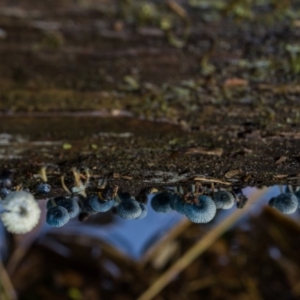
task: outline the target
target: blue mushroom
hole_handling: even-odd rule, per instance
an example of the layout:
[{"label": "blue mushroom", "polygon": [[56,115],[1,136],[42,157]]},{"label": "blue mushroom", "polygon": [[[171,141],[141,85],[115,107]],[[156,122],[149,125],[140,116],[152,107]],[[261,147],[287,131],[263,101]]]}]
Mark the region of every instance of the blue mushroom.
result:
[{"label": "blue mushroom", "polygon": [[68,212],[70,218],[72,218],[78,215],[80,211],[80,208],[75,198],[57,197],[56,198],[48,200],[47,205],[46,204],[47,209],[51,209],[52,207],[59,206],[64,207]]},{"label": "blue mushroom", "polygon": [[173,193],[168,191],[164,191],[164,192],[157,193],[152,199],[151,204],[152,207],[156,212],[167,213],[171,211],[172,211],[172,209],[171,204],[170,204]]},{"label": "blue mushroom", "polygon": [[137,219],[141,219],[145,218],[148,213],[148,211],[147,206],[143,203],[141,203],[139,202],[140,207],[142,211],[139,217],[135,218]]},{"label": "blue mushroom", "polygon": [[37,193],[42,194],[46,194],[50,192],[51,190],[51,186],[49,184],[45,183],[40,183],[37,187],[36,189]]},{"label": "blue mushroom", "polygon": [[123,201],[117,206],[117,212],[120,217],[124,219],[135,219],[141,216],[142,212],[142,209],[140,203],[133,198],[129,198],[131,199]]},{"label": "blue mushroom", "polygon": [[132,196],[130,193],[126,192],[122,192],[118,193],[118,195],[121,201],[129,200]]},{"label": "blue mushroom", "polygon": [[294,193],[297,198],[298,204],[298,208],[300,208],[300,190],[299,190]]},{"label": "blue mushroom", "polygon": [[106,200],[101,200],[97,195],[93,195],[88,198],[88,202],[92,209],[97,212],[106,212],[111,209],[114,205],[115,201],[114,199]]},{"label": "blue mushroom", "polygon": [[184,206],[184,210],[185,214],[189,220],[195,223],[207,223],[211,221],[214,217],[216,213],[216,206],[214,202],[210,197],[204,195],[200,195],[196,200],[195,203],[185,203]]},{"label": "blue mushroom", "polygon": [[85,221],[92,215],[96,213],[92,208],[88,202],[88,199],[84,198],[81,198],[79,202],[80,207],[81,211],[79,214],[78,218],[81,222]]},{"label": "blue mushroom", "polygon": [[297,196],[291,193],[281,193],[283,194],[279,194],[278,196],[271,199],[270,198],[269,205],[272,207],[276,209],[284,214],[291,214],[295,212],[298,207],[298,203]]},{"label": "blue mushroom", "polygon": [[214,194],[214,198],[213,199],[215,203],[217,209],[228,209],[232,208],[235,202],[235,199],[231,192],[225,191],[218,191]]},{"label": "blue mushroom", "polygon": [[57,206],[50,208],[47,212],[46,217],[46,221],[50,226],[55,227],[60,227],[66,224],[70,219],[69,213],[68,213],[67,209],[61,206]]},{"label": "blue mushroom", "polygon": [[4,198],[12,191],[10,189],[6,188],[2,188],[0,191],[0,197]]},{"label": "blue mushroom", "polygon": [[178,194],[173,194],[171,197],[170,205],[172,209],[176,211],[181,214],[185,214],[184,211],[184,202],[182,198],[183,197]]}]

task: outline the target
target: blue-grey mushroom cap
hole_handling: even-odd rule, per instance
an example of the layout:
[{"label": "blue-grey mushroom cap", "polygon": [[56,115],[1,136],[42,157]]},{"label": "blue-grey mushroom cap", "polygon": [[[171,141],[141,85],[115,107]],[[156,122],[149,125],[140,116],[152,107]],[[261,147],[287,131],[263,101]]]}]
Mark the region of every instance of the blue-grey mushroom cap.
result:
[{"label": "blue-grey mushroom cap", "polygon": [[269,201],[269,206],[273,207],[274,203],[276,197],[272,197]]},{"label": "blue-grey mushroom cap", "polygon": [[299,190],[294,193],[297,198],[298,204],[298,208],[300,208],[300,190]]},{"label": "blue-grey mushroom cap", "polygon": [[286,187],[285,185],[284,192],[285,193],[293,193],[293,191],[291,187],[292,186],[287,185]]},{"label": "blue-grey mushroom cap", "polygon": [[283,194],[279,194],[277,197],[273,198],[269,201],[269,205],[274,208],[283,213],[284,214],[291,214],[295,212],[298,207],[298,202],[297,198],[294,194],[290,193],[281,193]]},{"label": "blue-grey mushroom cap", "polygon": [[93,214],[97,212],[91,207],[89,203],[88,198],[82,198],[79,200],[79,204],[81,211],[81,212],[86,213]]},{"label": "blue-grey mushroom cap", "polygon": [[61,206],[57,206],[50,208],[47,212],[46,217],[46,221],[50,226],[55,227],[60,227],[66,224],[70,219],[67,209]]},{"label": "blue-grey mushroom cap", "polygon": [[93,195],[88,198],[88,202],[92,209],[97,212],[106,212],[111,209],[114,205],[115,201],[114,199],[106,200],[101,200],[97,195]]},{"label": "blue-grey mushroom cap", "polygon": [[214,217],[216,213],[216,206],[214,202],[210,197],[204,195],[200,195],[197,200],[196,203],[191,204],[189,203],[185,203],[184,206],[184,210],[185,214],[189,220],[195,223],[207,223],[211,221]]},{"label": "blue-grey mushroom cap", "polygon": [[[48,201],[46,206],[48,210],[49,209],[56,206],[61,206],[67,209],[70,218],[72,218],[78,215],[80,211],[80,208],[77,202],[74,198],[56,197],[58,198],[50,199]],[[53,203],[54,201],[54,205]]]},{"label": "blue-grey mushroom cap", "polygon": [[139,202],[132,198],[131,199],[123,201],[117,206],[117,212],[120,217],[124,219],[134,219],[139,218],[142,212],[142,209]]},{"label": "blue-grey mushroom cap", "polygon": [[178,212],[178,213],[185,214],[184,211],[184,202],[181,195],[177,194],[174,193],[171,197],[170,205],[172,209]]},{"label": "blue-grey mushroom cap", "polygon": [[228,209],[232,208],[235,202],[235,199],[231,192],[225,191],[218,191],[214,194],[214,198],[213,199],[218,210],[219,209]]},{"label": "blue-grey mushroom cap", "polygon": [[46,204],[46,208],[49,209],[53,207],[58,206],[58,202],[66,198],[63,196],[57,196],[59,197],[51,198],[49,199]]},{"label": "blue-grey mushroom cap", "polygon": [[84,221],[88,219],[91,216],[97,213],[97,212],[93,210],[89,203],[87,198],[80,197],[78,200],[78,203],[80,207],[80,212],[78,217],[79,221]]},{"label": "blue-grey mushroom cap", "polygon": [[130,199],[132,196],[130,193],[126,192],[121,192],[119,193],[118,194],[118,195],[121,201],[125,201]]},{"label": "blue-grey mushroom cap", "polygon": [[140,207],[142,211],[139,217],[135,218],[137,219],[141,219],[145,218],[148,213],[148,211],[147,206],[143,203],[141,203],[139,202]]},{"label": "blue-grey mushroom cap", "polygon": [[10,189],[6,188],[1,188],[0,191],[0,197],[4,198],[12,191]]},{"label": "blue-grey mushroom cap", "polygon": [[175,210],[175,204],[179,199],[180,201],[181,196],[179,194],[173,193],[171,196],[170,201],[170,205],[173,210]]},{"label": "blue-grey mushroom cap", "polygon": [[172,209],[171,204],[170,204],[173,193],[168,191],[164,191],[164,192],[157,193],[152,199],[151,204],[152,207],[156,212],[167,213],[171,211],[172,211]]},{"label": "blue-grey mushroom cap", "polygon": [[38,184],[38,185],[36,189],[37,193],[42,194],[46,194],[50,192],[51,190],[51,186],[49,184],[45,183],[42,183]]},{"label": "blue-grey mushroom cap", "polygon": [[10,188],[12,186],[12,182],[11,179],[7,178],[0,178],[0,187]]},{"label": "blue-grey mushroom cap", "polygon": [[143,203],[139,202],[138,202],[140,205],[142,211],[140,215],[136,218],[138,220],[143,219],[147,216],[148,212],[147,205]]}]

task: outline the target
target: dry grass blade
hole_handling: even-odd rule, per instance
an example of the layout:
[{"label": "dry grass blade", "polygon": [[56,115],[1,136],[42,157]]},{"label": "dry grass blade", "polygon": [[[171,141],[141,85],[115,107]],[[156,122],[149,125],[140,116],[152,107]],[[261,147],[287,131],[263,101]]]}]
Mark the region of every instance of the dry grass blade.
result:
[{"label": "dry grass blade", "polygon": [[[237,210],[222,222],[210,231],[189,250],[174,264],[153,283],[137,300],[148,300],[152,299],[166,286],[181,272],[195,260],[199,256],[205,251],[222,235],[234,224],[250,210],[252,206],[248,206],[242,210]],[[249,199],[252,204],[259,199],[267,191],[267,187],[263,189],[258,191],[252,195]]]},{"label": "dry grass blade", "polygon": [[192,180],[196,181],[209,182],[222,184],[227,185],[231,185],[231,183],[229,182],[224,181],[216,179],[211,178],[209,179],[210,178],[200,177],[196,177]]},{"label": "dry grass blade", "polygon": [[167,244],[171,241],[175,239],[179,236],[184,232],[185,232],[187,228],[191,225],[191,222],[186,219],[185,219],[180,222],[172,229],[165,235],[162,238],[162,239],[149,248],[142,258],[140,262],[141,265],[143,266],[153,259],[160,250]]},{"label": "dry grass blade", "polygon": [[193,292],[198,291],[202,289],[213,285],[217,283],[217,278],[216,280],[215,276],[208,276],[210,277],[202,278],[189,282],[186,287],[186,291],[189,292]]},{"label": "dry grass blade", "polygon": [[173,11],[179,16],[184,19],[188,17],[188,15],[186,11],[180,4],[175,1],[171,0],[169,0],[167,3],[171,10]]},{"label": "dry grass blade", "polygon": [[[0,294],[1,298],[9,300],[17,300],[17,296],[13,286],[9,277],[0,259],[0,287],[2,287],[3,293]],[[4,296],[5,298],[2,297]]]},{"label": "dry grass blade", "polygon": [[222,156],[223,152],[223,150],[222,148],[218,148],[209,150],[201,147],[191,147],[193,148],[189,148],[184,151],[184,154],[188,155],[197,154],[211,155],[216,156]]},{"label": "dry grass blade", "polygon": [[267,206],[264,209],[263,213],[274,220],[276,224],[283,224],[288,227],[300,233],[300,224],[286,215],[283,214],[274,209]]}]

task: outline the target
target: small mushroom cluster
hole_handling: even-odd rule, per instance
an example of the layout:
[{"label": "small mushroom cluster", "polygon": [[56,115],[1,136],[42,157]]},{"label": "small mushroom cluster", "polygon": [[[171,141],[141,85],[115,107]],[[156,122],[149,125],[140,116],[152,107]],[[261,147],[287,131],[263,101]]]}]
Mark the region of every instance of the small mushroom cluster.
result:
[{"label": "small mushroom cluster", "polygon": [[[215,191],[213,184],[209,187],[203,187],[199,183],[189,186],[169,188],[165,187],[160,190],[153,188],[144,188],[136,197],[127,192],[121,191],[117,185],[112,186],[108,184],[106,179],[102,179],[98,184],[97,191],[87,195],[86,191],[89,186],[91,176],[89,170],[85,170],[85,174],[82,174],[73,167],[72,171],[74,182],[73,186],[70,186],[70,180],[66,185],[64,173],[61,177],[61,185],[64,191],[63,195],[52,197],[47,199],[47,205],[46,222],[53,227],[60,227],[64,225],[71,219],[77,216],[81,222],[85,220],[90,216],[99,213],[111,210],[120,217],[128,220],[145,218],[148,212],[146,203],[149,195],[153,194],[151,205],[154,211],[161,213],[167,213],[171,211],[175,211],[186,216],[191,221],[195,223],[208,223],[215,217],[217,209],[231,209],[236,201],[236,193],[219,188]],[[32,194],[20,187],[15,188],[11,191],[11,181],[7,178],[0,178],[0,198],[4,199],[1,203],[3,208],[0,212],[0,217],[9,231],[15,233],[24,233],[30,231],[38,222],[41,212],[36,200]],[[51,191],[51,187],[48,182],[46,167],[42,167],[39,174],[35,174],[39,180],[35,191],[37,195],[48,195]]]},{"label": "small mushroom cluster", "polygon": [[192,185],[192,191],[185,191],[181,186],[179,189],[171,190],[166,190],[158,193],[152,198],[151,205],[156,212],[167,213],[171,211],[175,211],[186,216],[192,223],[208,223],[215,217],[217,209],[229,209],[233,207],[235,200],[233,194],[228,191],[220,190],[214,193],[214,188],[210,191],[203,190],[200,184]]},{"label": "small mushroom cluster", "polygon": [[61,177],[61,182],[64,189],[67,192],[68,196],[63,196],[49,199],[47,203],[47,210],[46,222],[53,227],[60,227],[64,225],[72,218],[78,215],[80,221],[86,220],[90,216],[97,213],[104,212],[114,209],[119,216],[124,219],[143,219],[147,214],[147,208],[145,204],[136,200],[135,197],[127,193],[120,193],[118,186],[109,186],[105,179],[101,182],[98,192],[90,195],[86,195],[86,189],[88,185],[90,176],[88,170],[86,170],[86,180],[83,184],[79,173],[76,169],[72,169],[73,173],[75,185],[71,190],[67,187],[64,181],[64,176]]},{"label": "small mushroom cluster", "polygon": [[280,193],[278,196],[274,197],[269,200],[269,205],[284,214],[291,214],[295,212],[299,207],[300,209],[300,191],[299,189],[294,192],[292,187],[288,186],[285,191],[285,192]]},{"label": "small mushroom cluster", "polygon": [[0,198],[5,198],[11,191],[12,182],[10,178],[10,172],[4,172],[0,179]]}]

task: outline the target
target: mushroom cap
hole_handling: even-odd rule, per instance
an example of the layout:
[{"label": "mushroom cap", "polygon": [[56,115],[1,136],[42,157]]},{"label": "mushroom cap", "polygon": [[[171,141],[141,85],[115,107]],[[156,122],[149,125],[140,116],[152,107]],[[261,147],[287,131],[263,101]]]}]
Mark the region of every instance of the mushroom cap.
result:
[{"label": "mushroom cap", "polygon": [[228,209],[232,208],[235,202],[235,199],[231,192],[225,191],[218,191],[214,194],[214,198],[213,199],[216,205],[217,209]]},{"label": "mushroom cap", "polygon": [[49,209],[56,206],[55,205],[54,206],[53,203],[57,206],[61,206],[67,209],[70,218],[72,218],[78,215],[80,211],[80,208],[77,202],[74,197],[70,198],[62,197],[57,197],[53,199],[49,199],[47,203],[47,209]]},{"label": "mushroom cap", "polygon": [[55,227],[61,227],[67,223],[70,219],[69,213],[68,213],[67,209],[61,206],[57,206],[50,208],[47,212],[46,217],[46,221],[50,226]]},{"label": "mushroom cap", "polygon": [[163,191],[156,194],[155,195],[152,199],[151,204],[152,207],[156,212],[167,213],[173,210],[172,209],[170,202],[171,202],[172,192],[167,191]]},{"label": "mushroom cap", "polygon": [[22,234],[26,233],[30,231],[37,225],[40,218],[41,212],[40,208],[38,204],[34,198],[32,194],[24,191],[16,191],[14,192],[10,192],[1,203],[3,208],[5,211],[0,214],[0,217],[4,225],[10,233]]},{"label": "mushroom cap", "polygon": [[92,209],[97,212],[106,212],[111,209],[114,205],[115,201],[114,199],[106,200],[101,200],[97,195],[93,195],[88,198],[88,202]]},{"label": "mushroom cap", "polygon": [[210,197],[204,195],[200,195],[197,199],[196,203],[185,203],[184,206],[184,210],[185,214],[189,220],[195,223],[207,223],[211,221],[214,217],[216,213],[216,206],[214,202]]},{"label": "mushroom cap", "polygon": [[298,208],[300,208],[300,190],[299,190],[294,193],[297,198],[298,204]]},{"label": "mushroom cap", "polygon": [[120,217],[124,219],[135,219],[139,217],[142,213],[142,209],[139,202],[134,199],[135,198],[131,198],[128,200],[122,201],[117,207],[117,212]]},{"label": "mushroom cap", "polygon": [[36,189],[37,193],[42,194],[46,194],[50,192],[51,190],[51,186],[49,184],[45,183],[42,183],[38,184],[38,185]]},{"label": "mushroom cap", "polygon": [[174,193],[171,197],[170,205],[172,209],[178,212],[178,213],[185,214],[184,211],[184,202],[181,195],[177,194]]},{"label": "mushroom cap", "polygon": [[269,205],[274,208],[283,213],[284,214],[290,214],[294,213],[297,209],[298,207],[298,203],[297,196],[291,193],[281,193],[283,194],[279,194],[277,197],[273,198],[269,201]]},{"label": "mushroom cap", "polygon": [[6,198],[5,197],[12,191],[10,189],[6,188],[1,188],[0,191],[0,197]]},{"label": "mushroom cap", "polygon": [[140,207],[142,211],[139,217],[135,218],[137,219],[141,219],[145,218],[148,213],[148,211],[147,206],[143,203],[141,203],[139,202]]}]

